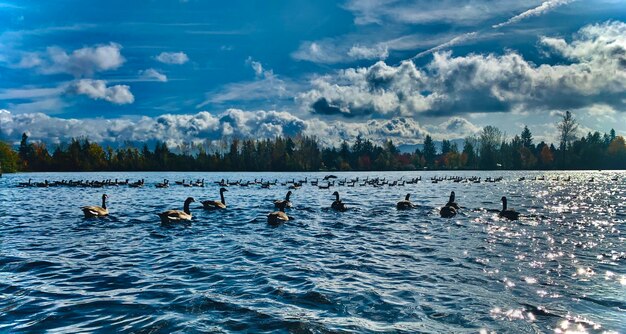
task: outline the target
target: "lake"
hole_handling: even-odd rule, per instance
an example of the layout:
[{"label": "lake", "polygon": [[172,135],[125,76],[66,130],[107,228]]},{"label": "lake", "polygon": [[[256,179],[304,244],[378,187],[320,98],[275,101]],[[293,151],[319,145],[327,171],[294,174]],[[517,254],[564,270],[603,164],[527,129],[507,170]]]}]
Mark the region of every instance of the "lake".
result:
[{"label": "lake", "polygon": [[[384,178],[389,181],[422,177],[422,182],[400,186],[336,186],[324,190],[307,183],[292,193],[291,220],[277,227],[267,225],[267,214],[275,210],[271,201],[284,198],[287,188],[281,181],[320,178],[329,173],[39,173],[5,174],[0,181],[0,332],[135,332],[139,333],[252,332],[334,333],[339,332],[474,333],[478,332],[555,333],[575,332],[602,333],[626,331],[626,173],[621,171],[591,172],[445,172],[409,172],[334,173],[340,178]],[[145,187],[111,186],[100,188],[60,187],[16,187],[30,178],[34,182],[62,180],[145,179]],[[219,180],[279,180],[271,188],[230,186],[225,194],[227,210],[213,212],[202,210],[200,200],[219,199]],[[162,225],[156,213],[169,209],[181,209],[187,196],[196,198],[190,209],[194,217],[190,224]],[[109,217],[98,219],[84,219],[80,206],[101,204],[101,194],[108,194]],[[452,219],[439,218],[439,209],[446,201],[452,190],[462,210]],[[497,217],[502,195],[523,216],[516,222]],[[482,183],[444,181],[431,183],[431,176],[482,176]],[[328,209],[337,190],[350,210],[338,213]],[[416,210],[397,211],[394,204],[410,192]],[[174,181],[205,178],[205,188],[174,185]],[[154,184],[167,178],[171,187],[157,190]],[[501,177],[502,182],[483,182],[486,177]],[[545,182],[531,179],[545,175]]]}]

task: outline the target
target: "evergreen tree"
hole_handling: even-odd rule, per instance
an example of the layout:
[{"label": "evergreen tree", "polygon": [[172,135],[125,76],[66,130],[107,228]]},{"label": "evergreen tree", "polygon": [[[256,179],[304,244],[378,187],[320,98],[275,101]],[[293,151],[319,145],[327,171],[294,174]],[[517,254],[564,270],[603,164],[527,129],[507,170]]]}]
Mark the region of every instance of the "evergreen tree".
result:
[{"label": "evergreen tree", "polygon": [[521,137],[522,145],[527,148],[530,149],[533,147],[533,139],[532,134],[529,128],[525,125],[523,130],[521,134]]},{"label": "evergreen tree", "polygon": [[434,163],[436,155],[436,150],[431,136],[430,135],[426,135],[423,146],[423,154],[426,161],[427,166],[430,167],[434,166]]}]

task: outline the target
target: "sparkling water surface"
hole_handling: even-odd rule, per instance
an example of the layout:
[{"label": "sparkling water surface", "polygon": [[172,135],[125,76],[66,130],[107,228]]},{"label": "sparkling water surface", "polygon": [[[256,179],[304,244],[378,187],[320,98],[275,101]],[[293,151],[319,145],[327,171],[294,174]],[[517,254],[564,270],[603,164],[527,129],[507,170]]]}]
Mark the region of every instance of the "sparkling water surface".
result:
[{"label": "sparkling water surface", "polygon": [[[383,332],[470,333],[481,332],[516,333],[626,333],[626,172],[470,172],[401,172],[335,173],[339,178],[376,177],[392,180],[422,176],[422,182],[403,186],[338,186],[325,190],[306,184],[292,194],[291,220],[277,228],[269,226],[265,215],[274,210],[272,200],[283,199],[288,187],[277,185],[270,188],[230,186],[226,195],[227,210],[212,212],[202,210],[198,202],[192,204],[192,224],[163,226],[156,213],[169,209],[182,209],[184,198],[191,196],[198,200],[219,199],[217,180],[262,179],[279,181],[322,178],[326,173],[50,173],[6,174],[0,179],[0,332],[119,332],[152,333],[248,332],[339,333]],[[52,180],[146,179],[144,188],[115,187],[95,188],[16,188],[18,182]],[[489,183],[430,182],[432,176],[503,176],[503,182]],[[101,193],[108,193],[109,218],[85,220],[79,207],[100,204]],[[439,218],[438,211],[450,194],[454,190],[462,212],[452,219]],[[519,221],[502,220],[493,209],[501,209],[501,196],[506,195],[510,206],[523,214]],[[329,210],[336,189],[351,210],[341,213]],[[395,205],[408,192],[418,209],[397,212]],[[174,186],[175,180],[205,178],[205,188]],[[172,184],[167,189],[153,187],[166,177]],[[552,180],[557,176],[572,176],[569,182]],[[530,180],[545,174],[546,181]]]}]

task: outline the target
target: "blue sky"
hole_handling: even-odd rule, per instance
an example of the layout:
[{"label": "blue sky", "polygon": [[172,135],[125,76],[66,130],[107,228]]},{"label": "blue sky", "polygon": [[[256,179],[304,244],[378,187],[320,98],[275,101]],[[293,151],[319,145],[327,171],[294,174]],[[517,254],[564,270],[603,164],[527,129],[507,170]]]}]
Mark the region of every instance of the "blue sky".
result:
[{"label": "blue sky", "polygon": [[609,0],[585,1],[558,0],[536,1],[419,1],[386,0],[340,1],[235,1],[221,2],[193,1],[0,1],[0,113],[3,136],[14,141],[23,130],[37,140],[56,142],[83,135],[98,141],[165,140],[175,145],[184,141],[216,140],[225,137],[267,137],[300,133],[315,135],[331,145],[360,134],[377,141],[392,137],[397,143],[419,144],[427,133],[438,139],[458,139],[476,133],[485,125],[495,125],[514,136],[527,123],[538,139],[554,140],[554,124],[562,111],[573,110],[584,130],[608,131],[612,126],[621,134],[626,133],[626,1]]}]

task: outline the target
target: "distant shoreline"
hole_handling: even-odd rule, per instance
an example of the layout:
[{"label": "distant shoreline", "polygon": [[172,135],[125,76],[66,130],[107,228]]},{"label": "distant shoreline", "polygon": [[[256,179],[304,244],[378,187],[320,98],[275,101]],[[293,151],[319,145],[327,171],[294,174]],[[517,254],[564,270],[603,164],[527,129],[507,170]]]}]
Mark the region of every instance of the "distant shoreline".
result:
[{"label": "distant shoreline", "polygon": [[384,173],[391,172],[499,172],[586,172],[626,172],[626,169],[604,169],[600,170],[594,169],[535,169],[531,170],[511,169],[464,169],[462,170],[432,169],[426,170],[358,170],[328,171],[323,170],[315,171],[287,171],[283,170],[265,171],[253,171],[229,170],[217,171],[213,170],[209,171],[189,170],[114,170],[116,171],[106,170],[76,171],[67,170],[63,171],[52,170],[44,171],[22,171],[7,173],[3,174],[10,175],[25,174],[48,173],[261,173],[265,174],[274,173],[288,173],[292,174],[311,173],[339,174],[348,173],[373,173],[380,172]]}]

